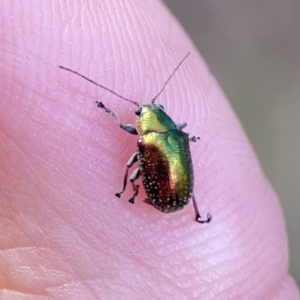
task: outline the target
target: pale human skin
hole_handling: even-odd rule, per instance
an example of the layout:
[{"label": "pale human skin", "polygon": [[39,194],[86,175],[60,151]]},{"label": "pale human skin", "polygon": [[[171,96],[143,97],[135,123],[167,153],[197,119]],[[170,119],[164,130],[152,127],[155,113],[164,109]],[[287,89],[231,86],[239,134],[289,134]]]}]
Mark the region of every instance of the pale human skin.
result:
[{"label": "pale human skin", "polygon": [[[2,27],[0,50],[1,57],[0,162],[1,203],[0,220],[0,299],[232,299],[299,299],[299,293],[294,281],[288,273],[288,250],[284,219],[276,194],[263,174],[248,140],[220,88],[197,52],[178,24],[158,1],[96,1],[87,3],[66,1],[15,1],[3,0],[1,12]],[[123,123],[134,123],[134,106],[57,67],[61,65],[75,69],[126,97],[145,105],[156,94],[181,58],[190,51],[191,55],[177,72],[158,100],[175,121],[188,123],[187,132],[202,137],[200,141],[191,144],[195,173],[195,193],[202,217],[209,211],[213,216],[211,223],[203,225],[193,221],[194,213],[191,202],[183,211],[165,215],[144,202],[145,194],[142,188],[134,206],[126,201],[132,194],[130,185],[121,199],[114,198],[114,193],[120,189],[127,160],[136,148],[136,138],[119,129],[111,116],[95,106],[95,101],[100,100],[115,111]]]}]

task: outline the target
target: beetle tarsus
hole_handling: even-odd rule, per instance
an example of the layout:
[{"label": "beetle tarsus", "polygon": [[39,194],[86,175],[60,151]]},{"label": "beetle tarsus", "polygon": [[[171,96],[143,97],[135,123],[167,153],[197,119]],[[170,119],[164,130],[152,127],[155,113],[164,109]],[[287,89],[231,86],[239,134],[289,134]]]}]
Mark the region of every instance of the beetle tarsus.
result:
[{"label": "beetle tarsus", "polygon": [[197,142],[195,141],[200,140],[200,137],[193,136],[188,139],[192,142]]},{"label": "beetle tarsus", "polygon": [[134,196],[128,200],[129,203],[134,204],[135,196]]},{"label": "beetle tarsus", "polygon": [[[121,198],[121,196],[125,191],[124,187],[120,192],[116,193],[115,194],[116,197]],[[126,186],[125,185],[125,187],[126,187]]]},{"label": "beetle tarsus", "polygon": [[139,185],[136,185],[132,182],[131,181],[134,190],[134,194],[133,195],[128,201],[129,203],[134,204],[135,197],[138,195],[139,189]]},{"label": "beetle tarsus", "polygon": [[101,102],[97,101],[95,102],[97,105],[97,107],[101,108],[105,108],[104,104]]},{"label": "beetle tarsus", "polygon": [[115,120],[117,124],[121,125],[121,124],[117,116],[114,111],[113,111],[105,106],[102,102],[96,101],[95,102],[99,108],[103,109],[108,113],[112,115]]},{"label": "beetle tarsus", "polygon": [[195,221],[202,224],[207,223],[209,223],[211,221],[212,217],[210,213],[207,213],[207,219],[202,221],[201,216],[199,212],[196,200],[194,195],[193,194],[192,199],[195,212]]},{"label": "beetle tarsus", "polygon": [[132,182],[131,181],[134,192],[133,196],[128,200],[129,203],[134,204],[135,197],[138,195],[139,189],[139,185],[136,185]]},{"label": "beetle tarsus", "polygon": [[199,213],[198,217],[197,215],[195,221],[202,224],[207,223],[209,223],[212,219],[212,217],[210,213],[207,213],[207,219],[205,220],[201,220],[201,217]]}]

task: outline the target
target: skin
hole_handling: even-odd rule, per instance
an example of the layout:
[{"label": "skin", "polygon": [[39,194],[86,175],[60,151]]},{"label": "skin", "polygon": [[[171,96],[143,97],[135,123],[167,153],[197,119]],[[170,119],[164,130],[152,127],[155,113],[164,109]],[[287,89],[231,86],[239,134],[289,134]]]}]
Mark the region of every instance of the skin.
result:
[{"label": "skin", "polygon": [[[155,1],[92,1],[88,2],[56,1],[3,1],[1,12],[0,151],[0,194],[0,299],[247,299],[299,299],[298,289],[288,273],[288,246],[283,214],[276,195],[260,168],[255,155],[234,113],[209,70],[179,25],[161,4]],[[100,100],[117,113],[123,123],[134,123],[134,106],[57,67],[61,65],[74,69],[123,95],[140,103],[149,103],[183,56],[190,51],[191,55],[175,75],[158,100],[177,123],[188,122],[187,132],[201,137],[200,141],[191,145],[195,174],[195,193],[203,218],[208,211],[214,216],[211,224],[201,225],[193,221],[194,213],[191,202],[183,211],[165,215],[144,202],[145,194],[142,188],[134,206],[127,202],[132,193],[130,186],[120,200],[113,195],[120,189],[127,160],[135,150],[137,138],[126,133],[119,128],[110,115],[95,107],[94,100]]]}]

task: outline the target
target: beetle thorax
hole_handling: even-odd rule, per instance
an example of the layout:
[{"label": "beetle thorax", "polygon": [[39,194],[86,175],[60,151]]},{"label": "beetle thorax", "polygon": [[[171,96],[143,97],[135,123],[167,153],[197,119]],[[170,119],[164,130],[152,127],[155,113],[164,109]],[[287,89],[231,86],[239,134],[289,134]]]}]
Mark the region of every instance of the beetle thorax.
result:
[{"label": "beetle thorax", "polygon": [[159,105],[153,104],[149,104],[147,105],[143,105],[139,107],[136,111],[137,118],[136,121],[136,128],[140,136],[151,132],[165,132],[172,129],[176,129],[176,125],[172,120]]}]

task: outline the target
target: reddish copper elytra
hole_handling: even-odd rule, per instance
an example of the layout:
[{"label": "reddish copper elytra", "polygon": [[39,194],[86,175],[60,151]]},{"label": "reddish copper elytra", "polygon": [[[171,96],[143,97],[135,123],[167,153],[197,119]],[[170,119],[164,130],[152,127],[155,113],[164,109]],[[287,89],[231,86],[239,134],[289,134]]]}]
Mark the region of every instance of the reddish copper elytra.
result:
[{"label": "reddish copper elytra", "polygon": [[208,212],[205,220],[201,219],[195,198],[193,193],[194,181],[194,177],[193,168],[190,151],[189,142],[196,142],[198,137],[191,137],[181,130],[188,124],[176,124],[164,110],[163,106],[159,104],[154,104],[156,100],[180,66],[190,53],[188,53],[180,62],[169,77],[160,91],[153,99],[150,104],[144,105],[139,105],[139,103],[126,98],[84,76],[77,72],[62,66],[60,68],[75,74],[104,89],[124,100],[130,102],[138,107],[135,112],[136,116],[136,126],[129,124],[122,124],[115,113],[101,102],[96,102],[98,107],[103,109],[108,113],[112,115],[116,122],[122,129],[131,134],[138,135],[137,150],[128,161],[121,191],[115,194],[119,199],[126,189],[129,169],[138,161],[139,167],[133,171],[130,180],[133,190],[133,194],[128,202],[133,203],[139,191],[139,186],[134,183],[141,176],[144,187],[150,203],[157,209],[165,213],[175,212],[185,207],[192,197],[195,213],[195,220],[199,223],[207,223],[211,221],[212,217]]}]

